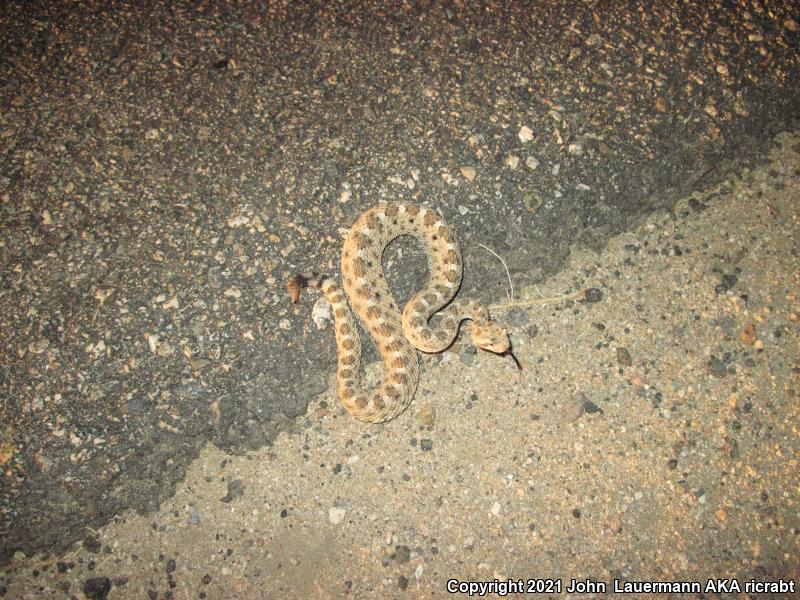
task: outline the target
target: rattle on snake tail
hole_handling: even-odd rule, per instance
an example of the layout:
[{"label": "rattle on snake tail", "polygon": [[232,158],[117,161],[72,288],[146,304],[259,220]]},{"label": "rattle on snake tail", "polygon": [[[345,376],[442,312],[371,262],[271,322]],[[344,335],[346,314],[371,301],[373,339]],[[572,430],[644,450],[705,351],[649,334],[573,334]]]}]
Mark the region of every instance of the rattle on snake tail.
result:
[{"label": "rattle on snake tail", "polygon": [[[344,292],[334,279],[324,276],[295,276],[286,284],[293,301],[297,302],[303,288],[318,288],[328,297],[334,316],[338,350],[337,393],[347,411],[361,421],[377,423],[391,420],[404,411],[413,398],[419,377],[419,363],[415,348],[428,353],[442,352],[455,341],[461,320],[471,320],[471,336],[476,346],[501,355],[513,355],[507,331],[491,320],[487,310],[473,300],[452,300],[459,288],[462,276],[461,252],[451,228],[444,223],[436,212],[414,204],[378,204],[361,215],[351,228],[344,243],[341,264]],[[381,261],[383,252],[388,243],[402,235],[411,235],[423,242],[427,255],[430,276],[427,285],[410,300],[401,313],[385,279]],[[386,370],[383,382],[371,393],[363,389],[360,375],[361,349],[359,335],[350,305],[364,324],[379,350]],[[435,314],[438,318],[433,327],[428,323]]]}]

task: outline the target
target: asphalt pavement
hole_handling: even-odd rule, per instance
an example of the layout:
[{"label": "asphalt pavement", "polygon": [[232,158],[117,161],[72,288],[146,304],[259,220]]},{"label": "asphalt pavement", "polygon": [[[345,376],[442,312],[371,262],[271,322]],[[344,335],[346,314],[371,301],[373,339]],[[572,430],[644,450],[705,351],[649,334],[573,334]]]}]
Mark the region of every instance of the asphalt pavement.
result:
[{"label": "asphalt pavement", "polygon": [[[284,289],[285,279],[297,271],[336,270],[343,232],[360,213],[378,201],[401,199],[436,208],[454,226],[465,253],[464,293],[494,300],[505,293],[506,274],[481,244],[503,257],[517,286],[541,283],[561,271],[575,248],[602,249],[609,237],[641,224],[647,216],[757,160],[779,132],[798,129],[800,33],[795,2],[465,2],[256,3],[7,2],[0,10],[0,148],[0,273],[0,400],[0,539],[3,564],[17,552],[60,551],[128,508],[147,514],[168,497],[207,442],[236,455],[271,444],[329,384],[335,360],[334,337],[317,333],[307,312],[295,312]],[[407,298],[424,280],[419,248],[406,242],[387,250],[387,270],[397,296]]]}]

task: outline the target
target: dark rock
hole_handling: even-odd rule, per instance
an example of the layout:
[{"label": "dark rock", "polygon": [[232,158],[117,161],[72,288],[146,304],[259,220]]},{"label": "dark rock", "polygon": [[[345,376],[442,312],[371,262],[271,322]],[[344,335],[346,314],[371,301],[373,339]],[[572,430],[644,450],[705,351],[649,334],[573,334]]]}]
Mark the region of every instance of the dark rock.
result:
[{"label": "dark rock", "polygon": [[395,548],[396,552],[395,558],[398,562],[402,563],[406,563],[410,561],[410,555],[411,555],[409,546],[401,545]]},{"label": "dark rock", "polygon": [[228,483],[227,495],[220,499],[221,502],[228,503],[235,499],[243,496],[245,487],[242,480],[237,479]]},{"label": "dark rock", "polygon": [[603,297],[602,291],[597,288],[588,288],[585,292],[585,300],[588,302],[593,303],[601,301]]},{"label": "dark rock", "polygon": [[620,365],[627,366],[632,366],[632,359],[630,354],[628,350],[622,346],[617,349],[617,360]]},{"label": "dark rock", "polygon": [[84,582],[82,589],[83,592],[86,597],[91,600],[105,600],[107,597],[111,589],[111,581],[106,577],[95,577]]},{"label": "dark rock", "polygon": [[712,355],[709,360],[706,366],[706,370],[712,375],[716,377],[721,378],[728,374],[728,370],[725,364],[717,357]]}]

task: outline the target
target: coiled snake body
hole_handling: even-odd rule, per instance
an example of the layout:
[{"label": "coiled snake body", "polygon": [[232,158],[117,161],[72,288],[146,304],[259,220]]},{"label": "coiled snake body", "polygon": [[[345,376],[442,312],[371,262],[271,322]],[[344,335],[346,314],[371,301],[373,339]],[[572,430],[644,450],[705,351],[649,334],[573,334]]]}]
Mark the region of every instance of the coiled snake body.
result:
[{"label": "coiled snake body", "polygon": [[[377,204],[363,213],[352,226],[344,244],[341,261],[344,293],[335,280],[326,276],[295,276],[286,284],[295,303],[304,287],[317,287],[330,301],[334,316],[338,350],[337,393],[347,411],[362,422],[385,422],[401,414],[413,399],[419,376],[419,363],[415,348],[430,353],[442,352],[455,340],[461,320],[470,319],[472,339],[477,346],[499,354],[511,352],[507,331],[490,320],[487,310],[474,301],[460,300],[450,302],[458,290],[462,277],[462,260],[459,246],[451,228],[433,211],[415,204]],[[401,313],[385,279],[381,262],[384,249],[394,238],[409,234],[422,242],[426,250],[430,277],[427,285],[410,300]],[[350,305],[362,321],[378,348],[386,370],[382,383],[372,393],[363,389],[360,373],[361,349],[359,335]],[[436,313],[440,313],[433,326],[429,322]]]}]

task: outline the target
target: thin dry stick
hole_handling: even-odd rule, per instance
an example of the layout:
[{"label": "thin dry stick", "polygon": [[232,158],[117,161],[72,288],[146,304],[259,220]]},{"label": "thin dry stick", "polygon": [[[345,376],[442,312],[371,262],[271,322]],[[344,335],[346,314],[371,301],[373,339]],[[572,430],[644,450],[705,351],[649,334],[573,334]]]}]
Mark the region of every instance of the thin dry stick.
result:
[{"label": "thin dry stick", "polygon": [[514,298],[514,291],[513,284],[508,267],[503,258],[499,256],[496,252],[484,245],[479,243],[480,246],[495,256],[503,265],[505,269],[509,283],[510,292],[507,290],[507,296],[510,302],[513,302]]},{"label": "thin dry stick", "polygon": [[489,310],[500,309],[505,309],[528,306],[549,304],[562,301],[576,299],[585,295],[586,290],[583,289],[576,292],[569,294],[557,296],[538,298],[525,301],[513,302],[489,306]]},{"label": "thin dry stick", "polygon": [[62,556],[55,556],[31,562],[26,559],[15,564],[8,565],[7,567],[0,571],[0,576],[4,577],[18,569],[41,570],[60,561],[68,562],[77,557],[82,550],[82,546],[76,545],[73,549],[69,551]]},{"label": "thin dry stick", "polygon": [[527,306],[548,304],[561,301],[576,299],[585,294],[585,289],[580,290],[571,294],[534,299],[526,301],[514,302],[514,289],[513,284],[508,267],[503,258],[491,249],[484,245],[479,243],[480,246],[495,256],[504,265],[509,283],[510,294],[507,290],[507,297],[510,299],[508,303],[489,306],[488,310],[505,309]]}]

